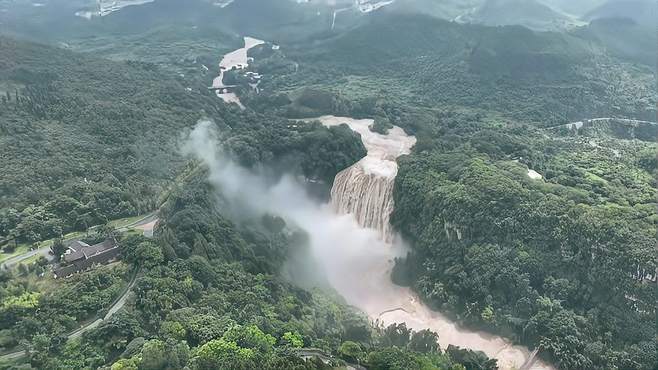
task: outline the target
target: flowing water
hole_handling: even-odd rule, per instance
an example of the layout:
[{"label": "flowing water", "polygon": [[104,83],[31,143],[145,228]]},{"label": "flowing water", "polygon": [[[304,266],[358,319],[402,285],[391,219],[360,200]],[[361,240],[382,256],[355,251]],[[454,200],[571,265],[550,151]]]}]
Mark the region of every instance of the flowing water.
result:
[{"label": "flowing water", "polygon": [[[513,345],[504,338],[486,333],[464,329],[440,313],[429,309],[410,289],[393,284],[390,278],[394,258],[405,255],[406,251],[400,242],[390,242],[394,239],[389,224],[389,217],[394,206],[392,196],[393,185],[397,170],[396,157],[409,153],[416,140],[397,127],[391,129],[387,136],[371,132],[368,128],[374,121],[330,116],[324,116],[316,119],[327,126],[346,124],[353,130],[359,133],[368,152],[366,157],[337,175],[331,193],[333,211],[341,215],[334,224],[321,229],[313,235],[314,252],[321,261],[332,285],[349,303],[362,310],[373,320],[385,325],[404,322],[410,328],[417,330],[429,329],[439,333],[439,343],[444,350],[449,344],[484,352],[490,358],[496,358],[501,369],[527,368],[534,369],[553,369],[549,365],[537,360],[530,368],[526,363],[532,356],[526,347]],[[341,237],[355,220],[362,230],[350,233],[349,240]],[[314,227],[310,221],[307,227]]]},{"label": "flowing water", "polygon": [[249,37],[244,37],[244,47],[231,52],[225,55],[220,62],[219,65],[220,74],[213,80],[212,89],[215,89],[216,95],[227,103],[235,103],[243,109],[244,107],[235,93],[228,92],[228,88],[234,87],[225,85],[223,81],[225,72],[234,69],[242,69],[247,67],[249,60],[247,54],[248,50],[254,47],[265,43],[264,41]]},{"label": "flowing water", "polygon": [[395,258],[406,255],[407,251],[402,243],[395,238],[389,227],[390,212],[393,208],[392,189],[397,170],[396,158],[410,151],[416,140],[395,127],[386,136],[371,132],[368,128],[374,121],[326,116],[316,119],[329,127],[344,123],[359,133],[368,153],[362,160],[338,174],[333,188],[331,204],[319,204],[316,199],[306,196],[304,187],[294,177],[284,176],[280,182],[274,185],[263,176],[236,164],[217,151],[217,136],[213,133],[211,121],[203,121],[197,124],[184,148],[185,153],[194,154],[210,167],[209,181],[220,189],[224,199],[230,200],[227,209],[233,209],[240,214],[275,214],[284,218],[286,222],[308,232],[313,260],[301,264],[307,268],[297,279],[313,285],[314,278],[326,279],[347,302],[365,312],[371,320],[382,324],[403,323],[413,330],[429,329],[438,333],[440,346],[445,349],[449,344],[484,352],[487,356],[497,359],[500,369],[553,369],[542,361],[532,362],[533,356],[526,347],[513,345],[502,337],[462,328],[439,312],[433,311],[423,304],[412,290],[392,284],[391,273]]},{"label": "flowing water", "polygon": [[373,133],[368,129],[373,120],[356,120],[331,116],[324,116],[317,119],[326,126],[335,126],[345,123],[354,131],[360,134],[363,142],[368,151],[366,156],[357,163],[337,174],[331,193],[332,204],[336,213],[353,215],[358,223],[362,227],[376,230],[383,241],[392,241],[393,236],[390,226],[389,218],[394,208],[393,199],[393,189],[397,168],[396,158],[401,155],[408,154],[415,143],[416,139],[405,134],[403,130],[398,127],[392,128],[386,136]]}]

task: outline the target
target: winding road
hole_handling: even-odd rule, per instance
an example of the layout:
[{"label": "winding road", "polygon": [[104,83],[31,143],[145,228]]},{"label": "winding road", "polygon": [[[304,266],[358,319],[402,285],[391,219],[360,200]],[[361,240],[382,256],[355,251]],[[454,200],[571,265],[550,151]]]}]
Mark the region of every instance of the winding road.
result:
[{"label": "winding road", "polygon": [[[125,306],[136,280],[138,273],[134,273],[128,285],[121,294],[108,309],[103,318],[99,318],[76,329],[66,335],[70,339],[80,337],[84,333],[97,327]],[[24,260],[38,254],[48,257],[49,247],[45,247],[36,249],[17,256],[12,257],[0,265],[2,269],[7,269]],[[136,228],[145,225],[157,222],[157,213],[153,212],[136,221],[122,227],[117,230],[120,232],[125,232],[132,228]],[[8,361],[17,359],[26,356],[25,350],[20,350],[8,353],[0,356],[0,361]],[[77,240],[72,238],[65,241]]]},{"label": "winding road", "polygon": [[[68,339],[78,338],[86,332],[95,328],[108,319],[122,308],[124,307],[135,283],[139,273],[135,273],[128,285],[121,294],[110,307],[104,317],[91,322],[67,334]],[[0,361],[4,361],[17,359],[26,356],[27,354],[25,350],[19,350],[17,351],[8,353],[0,356]]]},{"label": "winding road", "polygon": [[77,329],[70,333],[68,336],[69,339],[79,337],[86,332],[95,328],[99,326],[103,322],[109,319],[125,305],[135,283],[138,274],[136,273],[131,279],[129,284],[122,293],[115,301],[110,307],[104,317],[100,318]]},{"label": "winding road", "polygon": [[[5,270],[10,268],[25,260],[37,255],[41,255],[50,260],[53,258],[49,255],[50,250],[50,246],[40,248],[31,250],[30,250],[22,254],[11,257],[6,260],[0,264],[0,268]],[[64,240],[67,241],[75,240],[75,238]]]}]

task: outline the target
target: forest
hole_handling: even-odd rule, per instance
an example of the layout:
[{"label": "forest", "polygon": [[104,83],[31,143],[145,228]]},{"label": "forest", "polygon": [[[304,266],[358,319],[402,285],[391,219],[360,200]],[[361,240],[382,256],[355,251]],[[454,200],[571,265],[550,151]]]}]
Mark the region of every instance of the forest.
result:
[{"label": "forest", "polygon": [[[160,198],[184,169],[185,160],[180,154],[180,135],[202,118],[212,119],[228,133],[226,145],[242,164],[249,167],[260,163],[295,169],[307,177],[328,180],[339,170],[346,167],[365,154],[363,147],[350,130],[342,128],[327,129],[320,126],[290,128],[288,121],[280,117],[243,112],[220,103],[203,87],[200,95],[191,95],[177,80],[162,78],[163,70],[154,65],[134,62],[112,62],[41,45],[0,38],[0,96],[0,128],[4,175],[0,180],[0,238],[29,244],[124,217],[147,213],[156,209]],[[42,65],[47,58],[51,63]]]},{"label": "forest", "polygon": [[[135,234],[124,235],[120,241],[124,261],[78,275],[47,290],[34,284],[39,271],[26,269],[15,273],[4,273],[0,290],[4,303],[0,309],[2,342],[5,349],[20,342],[28,354],[29,367],[2,367],[49,369],[79,368],[136,369],[254,369],[328,369],[347,363],[366,365],[374,369],[387,369],[414,364],[413,368],[436,368],[449,369],[480,368],[495,369],[495,363],[479,354],[451,347],[442,351],[436,343],[436,334],[428,331],[414,332],[401,325],[374,328],[361,313],[343,304],[339,298],[318,290],[306,291],[276,276],[291,249],[306,247],[303,232],[288,234],[283,219],[272,217],[255,220],[239,226],[224,217],[221,204],[215,203],[215,191],[206,182],[203,172],[174,192],[161,210],[162,220],[154,240]],[[79,319],[85,320],[105,307],[127,281],[130,274],[137,274],[131,310],[122,310],[96,328],[76,338],[68,337]],[[298,355],[302,347],[335,354],[328,364],[316,359],[305,360]]]},{"label": "forest", "polygon": [[[554,126],[584,118],[607,117],[635,118],[654,121],[656,116],[655,103],[656,98],[654,73],[651,67],[618,58],[608,53],[606,45],[594,40],[584,30],[582,34],[535,32],[519,26],[498,27],[494,28],[459,24],[419,15],[390,15],[377,13],[367,24],[323,41],[311,48],[304,44],[291,44],[286,59],[298,63],[298,68],[264,81],[263,88],[286,93],[295,99],[303,91],[313,89],[330,93],[342,103],[335,106],[343,111],[345,104],[357,107],[352,114],[374,114],[357,108],[361,101],[382,99],[399,108],[407,106],[429,109],[473,110],[500,119],[519,121],[541,127]],[[282,62],[273,56],[271,63],[275,65]]]},{"label": "forest", "polygon": [[[411,285],[434,308],[452,313],[460,320],[474,326],[505,333],[521,342],[543,349],[561,369],[597,368],[651,369],[656,360],[653,341],[656,297],[655,280],[655,143],[626,143],[611,139],[605,146],[622,151],[618,158],[601,148],[595,149],[563,139],[536,141],[526,146],[517,141],[525,136],[511,132],[500,138],[500,131],[461,136],[457,124],[450,130],[451,122],[465,118],[457,115],[440,119],[451,141],[449,149],[432,149],[402,160],[396,184],[394,223],[413,245],[413,251],[406,260],[399,260],[394,277],[400,284]],[[543,173],[544,179],[535,181],[527,176],[527,166]],[[523,165],[511,158],[523,158]],[[496,146],[503,139],[504,145]]]},{"label": "forest", "polygon": [[[294,127],[285,118],[227,107],[208,96],[190,98],[179,82],[160,78],[158,66],[141,63],[108,61],[2,37],[2,86],[7,86],[2,102],[3,157],[7,159],[3,184],[1,237],[28,244],[94,225],[106,225],[82,236],[91,244],[111,235],[119,239],[123,259],[66,279],[54,280],[44,257],[9,270],[3,269],[0,281],[0,355],[19,349],[27,354],[23,361],[1,363],[0,368],[68,369],[73,368],[142,369],[224,369],[227,362],[235,369],[270,368],[326,369],[348,362],[382,369],[409,363],[418,368],[464,369],[462,365],[494,367],[490,360],[477,353],[456,348],[438,349],[435,332],[413,332],[402,325],[389,328],[373,327],[362,314],[344,304],[340,297],[321,291],[304,291],[278,275],[291,250],[306,247],[303,231],[288,234],[282,219],[272,216],[236,226],[216,201],[216,194],[206,181],[206,171],[180,154],[177,138],[200,119],[212,119],[222,131],[222,144],[237,162],[247,167],[266,167],[329,182],[337,173],[365,155],[363,144],[351,130],[341,126],[328,129],[316,124]],[[121,233],[106,222],[159,208],[160,222],[154,240],[132,232]],[[129,309],[117,312],[94,329],[75,336],[76,329],[102,317],[135,278]],[[299,351],[302,346],[332,355],[330,365],[316,359],[304,360]],[[52,63],[39,64],[46,54]]]},{"label": "forest", "polygon": [[[594,117],[638,118],[655,122],[655,74],[642,64],[608,53],[604,44],[593,43],[586,31],[565,34],[533,32],[518,26],[491,28],[460,25],[420,16],[390,18],[380,14],[367,25],[324,42],[309,50],[302,48],[288,52],[299,62],[299,70],[264,81],[279,94],[252,97],[254,108],[293,117],[329,114],[374,118],[378,123],[399,125],[419,139],[411,155],[399,160],[400,169],[395,186],[395,210],[391,221],[413,248],[407,258],[398,260],[392,276],[396,283],[412,287],[431,307],[450,314],[464,325],[499,333],[541,351],[542,356],[562,369],[653,369],[657,362],[655,327],[656,164],[655,125],[636,128],[619,123],[596,123],[583,130],[551,129],[561,124]],[[270,56],[272,65],[282,65],[281,57]],[[528,176],[530,169],[542,175],[538,180]]]},{"label": "forest", "polygon": [[[655,72],[648,65],[652,53],[630,53],[611,37],[633,37],[636,27],[615,34],[621,21],[601,21],[570,32],[535,32],[519,26],[491,27],[450,22],[422,15],[378,13],[329,34],[314,17],[316,8],[292,11],[293,25],[258,15],[238,25],[230,17],[244,17],[257,0],[247,0],[215,25],[194,27],[208,20],[217,9],[206,2],[183,10],[175,22],[161,22],[159,16],[176,11],[175,0],[163,0],[159,9],[150,4],[110,18],[90,31],[84,23],[39,19],[9,24],[10,28],[34,36],[53,26],[49,39],[86,54],[0,35],[0,247],[4,256],[75,231],[90,241],[118,237],[123,260],[64,279],[53,280],[47,260],[38,257],[0,274],[0,356],[19,349],[26,355],[18,360],[0,360],[0,369],[226,369],[306,369],[329,369],[349,365],[377,369],[496,369],[497,363],[478,352],[436,344],[441,332],[413,331],[402,324],[383,327],[374,323],[332,291],[300,288],[282,273],[291,256],[309,248],[309,235],[275,215],[236,220],[221,193],[206,181],[208,168],[181,154],[181,141],[200,119],[214,122],[220,131],[219,144],[241,166],[262,171],[275,180],[287,173],[320,185],[325,199],[335,175],[367,154],[359,136],[343,125],[329,128],[292,121],[327,114],[375,119],[372,130],[383,134],[394,124],[418,139],[412,153],[399,159],[391,223],[410,248],[406,257],[396,259],[391,278],[396,284],[413,289],[427,305],[468,328],[489,331],[538,351],[543,359],[561,369],[654,370],[658,364],[656,326],[656,161],[655,125],[629,126],[613,121],[573,131],[562,127],[566,123],[602,117],[656,121]],[[246,111],[224,103],[207,89],[214,74],[201,72],[201,63],[216,63],[216,57],[236,46],[245,32],[280,43],[282,49],[254,48],[252,70],[264,75],[259,95],[242,85],[237,89]],[[154,238],[116,230],[109,222],[157,211],[159,219]],[[73,335],[79,327],[99,319],[132,282],[131,298],[124,308],[83,335]],[[287,14],[272,1],[262,13]]]}]

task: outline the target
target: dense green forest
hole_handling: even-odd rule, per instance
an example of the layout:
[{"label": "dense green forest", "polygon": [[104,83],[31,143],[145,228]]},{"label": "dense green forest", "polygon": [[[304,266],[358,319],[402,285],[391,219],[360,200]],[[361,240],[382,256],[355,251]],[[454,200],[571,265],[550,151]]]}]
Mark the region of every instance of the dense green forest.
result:
[{"label": "dense green forest", "polygon": [[[657,364],[655,327],[656,163],[655,125],[599,121],[577,131],[551,127],[585,118],[606,117],[636,118],[655,121],[655,75],[648,67],[619,58],[619,50],[592,39],[592,30],[583,29],[572,34],[539,33],[518,27],[488,28],[450,23],[420,16],[391,18],[381,15],[367,25],[316,45],[288,51],[288,58],[300,63],[297,69],[277,67],[291,72],[265,81],[267,87],[279,93],[252,97],[252,106],[263,111],[272,110],[291,117],[331,114],[373,118],[384,125],[393,123],[416,135],[418,142],[411,155],[401,160],[396,185],[393,224],[412,245],[411,255],[398,261],[393,277],[397,283],[411,286],[432,308],[449,313],[464,324],[496,332],[540,350],[549,361],[564,369],[602,368],[651,369]],[[285,66],[286,60],[274,54],[269,65]],[[528,168],[544,176],[540,179],[529,178]]]},{"label": "dense green forest", "polygon": [[[16,367],[6,364],[2,368],[62,369],[66,368],[157,369],[253,369],[329,369],[344,363],[363,364],[375,369],[404,368],[464,369],[460,362],[471,368],[494,368],[495,364],[479,354],[452,347],[443,352],[436,345],[436,334],[428,331],[413,332],[401,324],[385,328],[372,327],[363,314],[341,303],[339,298],[323,292],[302,290],[276,276],[290,251],[307,247],[303,230],[292,232],[280,218],[269,216],[237,226],[224,216],[222,202],[217,203],[216,192],[206,181],[203,170],[174,192],[160,212],[162,219],[154,240],[133,234],[124,236],[120,241],[125,261],[91,271],[62,282],[49,282],[49,288],[40,287],[37,267],[3,275],[0,293],[4,302],[0,310],[2,343],[7,349],[19,343],[27,350],[29,366]],[[75,338],[66,338],[77,325],[76,320],[87,319],[105,308],[128,279],[127,274],[138,274],[129,309],[120,311],[95,329]],[[328,365],[317,359],[304,360],[299,353],[301,347],[310,347],[335,356]]]},{"label": "dense green forest", "polygon": [[[221,146],[242,166],[261,169],[274,178],[289,172],[330,187],[335,175],[367,154],[358,136],[345,126],[297,125],[288,119],[330,114],[376,119],[372,129],[384,133],[394,123],[419,140],[411,154],[400,159],[392,224],[410,245],[410,254],[397,260],[391,279],[416,291],[425,303],[467,326],[500,334],[531,348],[560,369],[654,370],[658,364],[656,326],[656,161],[655,124],[631,125],[613,121],[569,131],[560,125],[599,116],[656,121],[655,56],[645,26],[621,19],[604,19],[569,32],[534,32],[520,26],[488,27],[449,22],[422,15],[375,12],[373,16],[340,24],[335,32],[327,32],[328,15],[320,5],[302,9],[283,2],[269,2],[255,15],[250,14],[258,0],[243,0],[226,12],[201,0],[182,10],[174,0],[161,0],[88,24],[64,7],[60,17],[24,17],[40,11],[29,4],[14,19],[0,16],[10,33],[35,38],[53,29],[46,40],[86,54],[0,36],[0,242],[6,253],[18,243],[31,244],[116,219],[159,210],[160,221],[153,240],[131,233],[119,235],[124,260],[63,280],[53,280],[44,258],[0,273],[0,346],[5,353],[19,347],[28,351],[24,362],[0,364],[0,368],[218,369],[229,362],[234,369],[327,369],[350,363],[378,369],[494,369],[497,365],[482,354],[453,347],[437,348],[435,332],[412,332],[403,325],[372,327],[367,318],[329,291],[300,289],[280,274],[290,254],[308,248],[308,235],[274,215],[235,222],[220,191],[206,183],[206,169],[181,155],[181,138],[200,120],[211,120],[219,127]],[[268,45],[252,49],[252,70],[264,75],[259,95],[242,85],[237,90],[247,110],[224,104],[207,88],[215,74],[200,67],[216,65],[217,56],[241,45],[240,36],[248,34],[282,44],[277,52]],[[68,338],[75,329],[101,316],[135,276],[133,296],[124,309],[80,337]],[[315,357],[304,361],[302,347],[333,356],[330,365]],[[102,239],[112,228],[106,227],[90,238]],[[176,21],[162,21],[176,12]]]},{"label": "dense green forest", "polygon": [[[331,183],[334,175],[366,154],[361,141],[348,127],[292,126],[288,120],[225,106],[209,94],[191,96],[177,81],[160,78],[160,68],[152,64],[111,62],[39,45],[2,38],[3,86],[7,87],[2,102],[3,158],[7,158],[3,183],[2,236],[28,243],[159,207],[160,225],[153,241],[132,233],[120,235],[107,226],[88,236],[90,244],[110,233],[120,238],[123,261],[60,280],[54,281],[44,258],[1,273],[0,341],[4,352],[23,348],[27,354],[27,365],[2,364],[2,368],[60,369],[64,368],[177,369],[187,366],[194,369],[253,368],[330,368],[344,361],[366,364],[376,368],[413,364],[413,368],[463,368],[459,363],[492,366],[485,356],[451,347],[443,353],[436,344],[436,334],[425,331],[414,333],[402,326],[374,328],[362,314],[344,305],[336,295],[301,290],[277,276],[291,250],[307,247],[303,231],[290,232],[281,219],[271,216],[236,226],[218,203],[215,190],[206,181],[206,172],[180,155],[178,137],[200,119],[212,119],[222,131],[222,145],[242,166],[278,169]],[[102,317],[136,274],[132,297],[126,308],[81,336],[72,336],[76,329]],[[299,347],[314,347],[334,356],[330,366],[317,359],[305,361],[298,352]],[[40,64],[47,55],[51,63]]]},{"label": "dense green forest", "polygon": [[[473,117],[455,114],[437,118],[437,129],[443,134],[432,143],[418,148],[424,150],[401,161],[400,172],[396,181],[394,223],[413,245],[413,253],[404,261],[399,261],[394,277],[399,283],[412,285],[433,308],[453,313],[464,322],[504,333],[522,342],[541,348],[550,354],[553,362],[565,369],[597,368],[652,369],[655,363],[655,282],[650,282],[655,270],[655,177],[656,173],[655,144],[606,139],[592,147],[588,138],[531,138],[524,127],[468,132],[465,128]],[[544,179],[534,180],[527,176],[527,166],[544,174]]]},{"label": "dense green forest", "polygon": [[[655,120],[655,79],[651,68],[641,64],[629,63],[607,53],[606,46],[588,37],[563,33],[536,32],[517,26],[491,28],[471,25],[462,25],[424,16],[375,14],[368,23],[350,32],[346,32],[312,46],[294,44],[289,46],[288,59],[299,64],[291,72],[266,79],[263,85],[265,89],[288,93],[294,99],[302,91],[312,88],[332,93],[340,104],[334,103],[334,111],[345,111],[345,105],[358,106],[360,102],[376,99],[384,100],[397,109],[407,106],[456,110],[460,109],[477,110],[488,116],[501,117],[544,127],[557,125],[584,118],[605,117],[618,117]],[[354,109],[352,113],[375,114]]]},{"label": "dense green forest", "polygon": [[243,112],[223,104],[202,85],[195,87],[199,93],[191,94],[178,81],[163,77],[164,71],[152,64],[133,62],[114,62],[29,43],[2,38],[0,42],[0,96],[0,140],[4,174],[0,180],[0,237],[30,243],[58,236],[73,230],[81,230],[118,218],[146,213],[158,207],[158,200],[183,168],[185,160],[179,153],[180,135],[202,118],[213,119],[226,133],[227,146],[242,165],[273,164],[310,177],[331,181],[337,171],[348,166],[366,153],[357,137],[345,128],[326,129],[320,126],[290,128],[288,121],[282,118]]}]

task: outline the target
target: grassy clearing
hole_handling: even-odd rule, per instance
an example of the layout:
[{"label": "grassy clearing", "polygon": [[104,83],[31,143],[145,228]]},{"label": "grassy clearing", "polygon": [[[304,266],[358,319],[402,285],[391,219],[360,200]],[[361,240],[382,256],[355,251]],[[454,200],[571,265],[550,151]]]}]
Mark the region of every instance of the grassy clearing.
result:
[{"label": "grassy clearing", "polygon": [[121,228],[136,222],[145,217],[147,215],[137,215],[139,216],[130,217],[114,220],[109,222],[109,225],[115,228]]},{"label": "grassy clearing", "polygon": [[127,236],[136,235],[143,235],[143,231],[142,230],[134,229],[128,229],[123,235]]},{"label": "grassy clearing", "polygon": [[2,262],[10,258],[24,253],[28,251],[29,249],[28,245],[21,244],[17,246],[17,247],[14,251],[10,253],[0,252],[0,262]]}]

